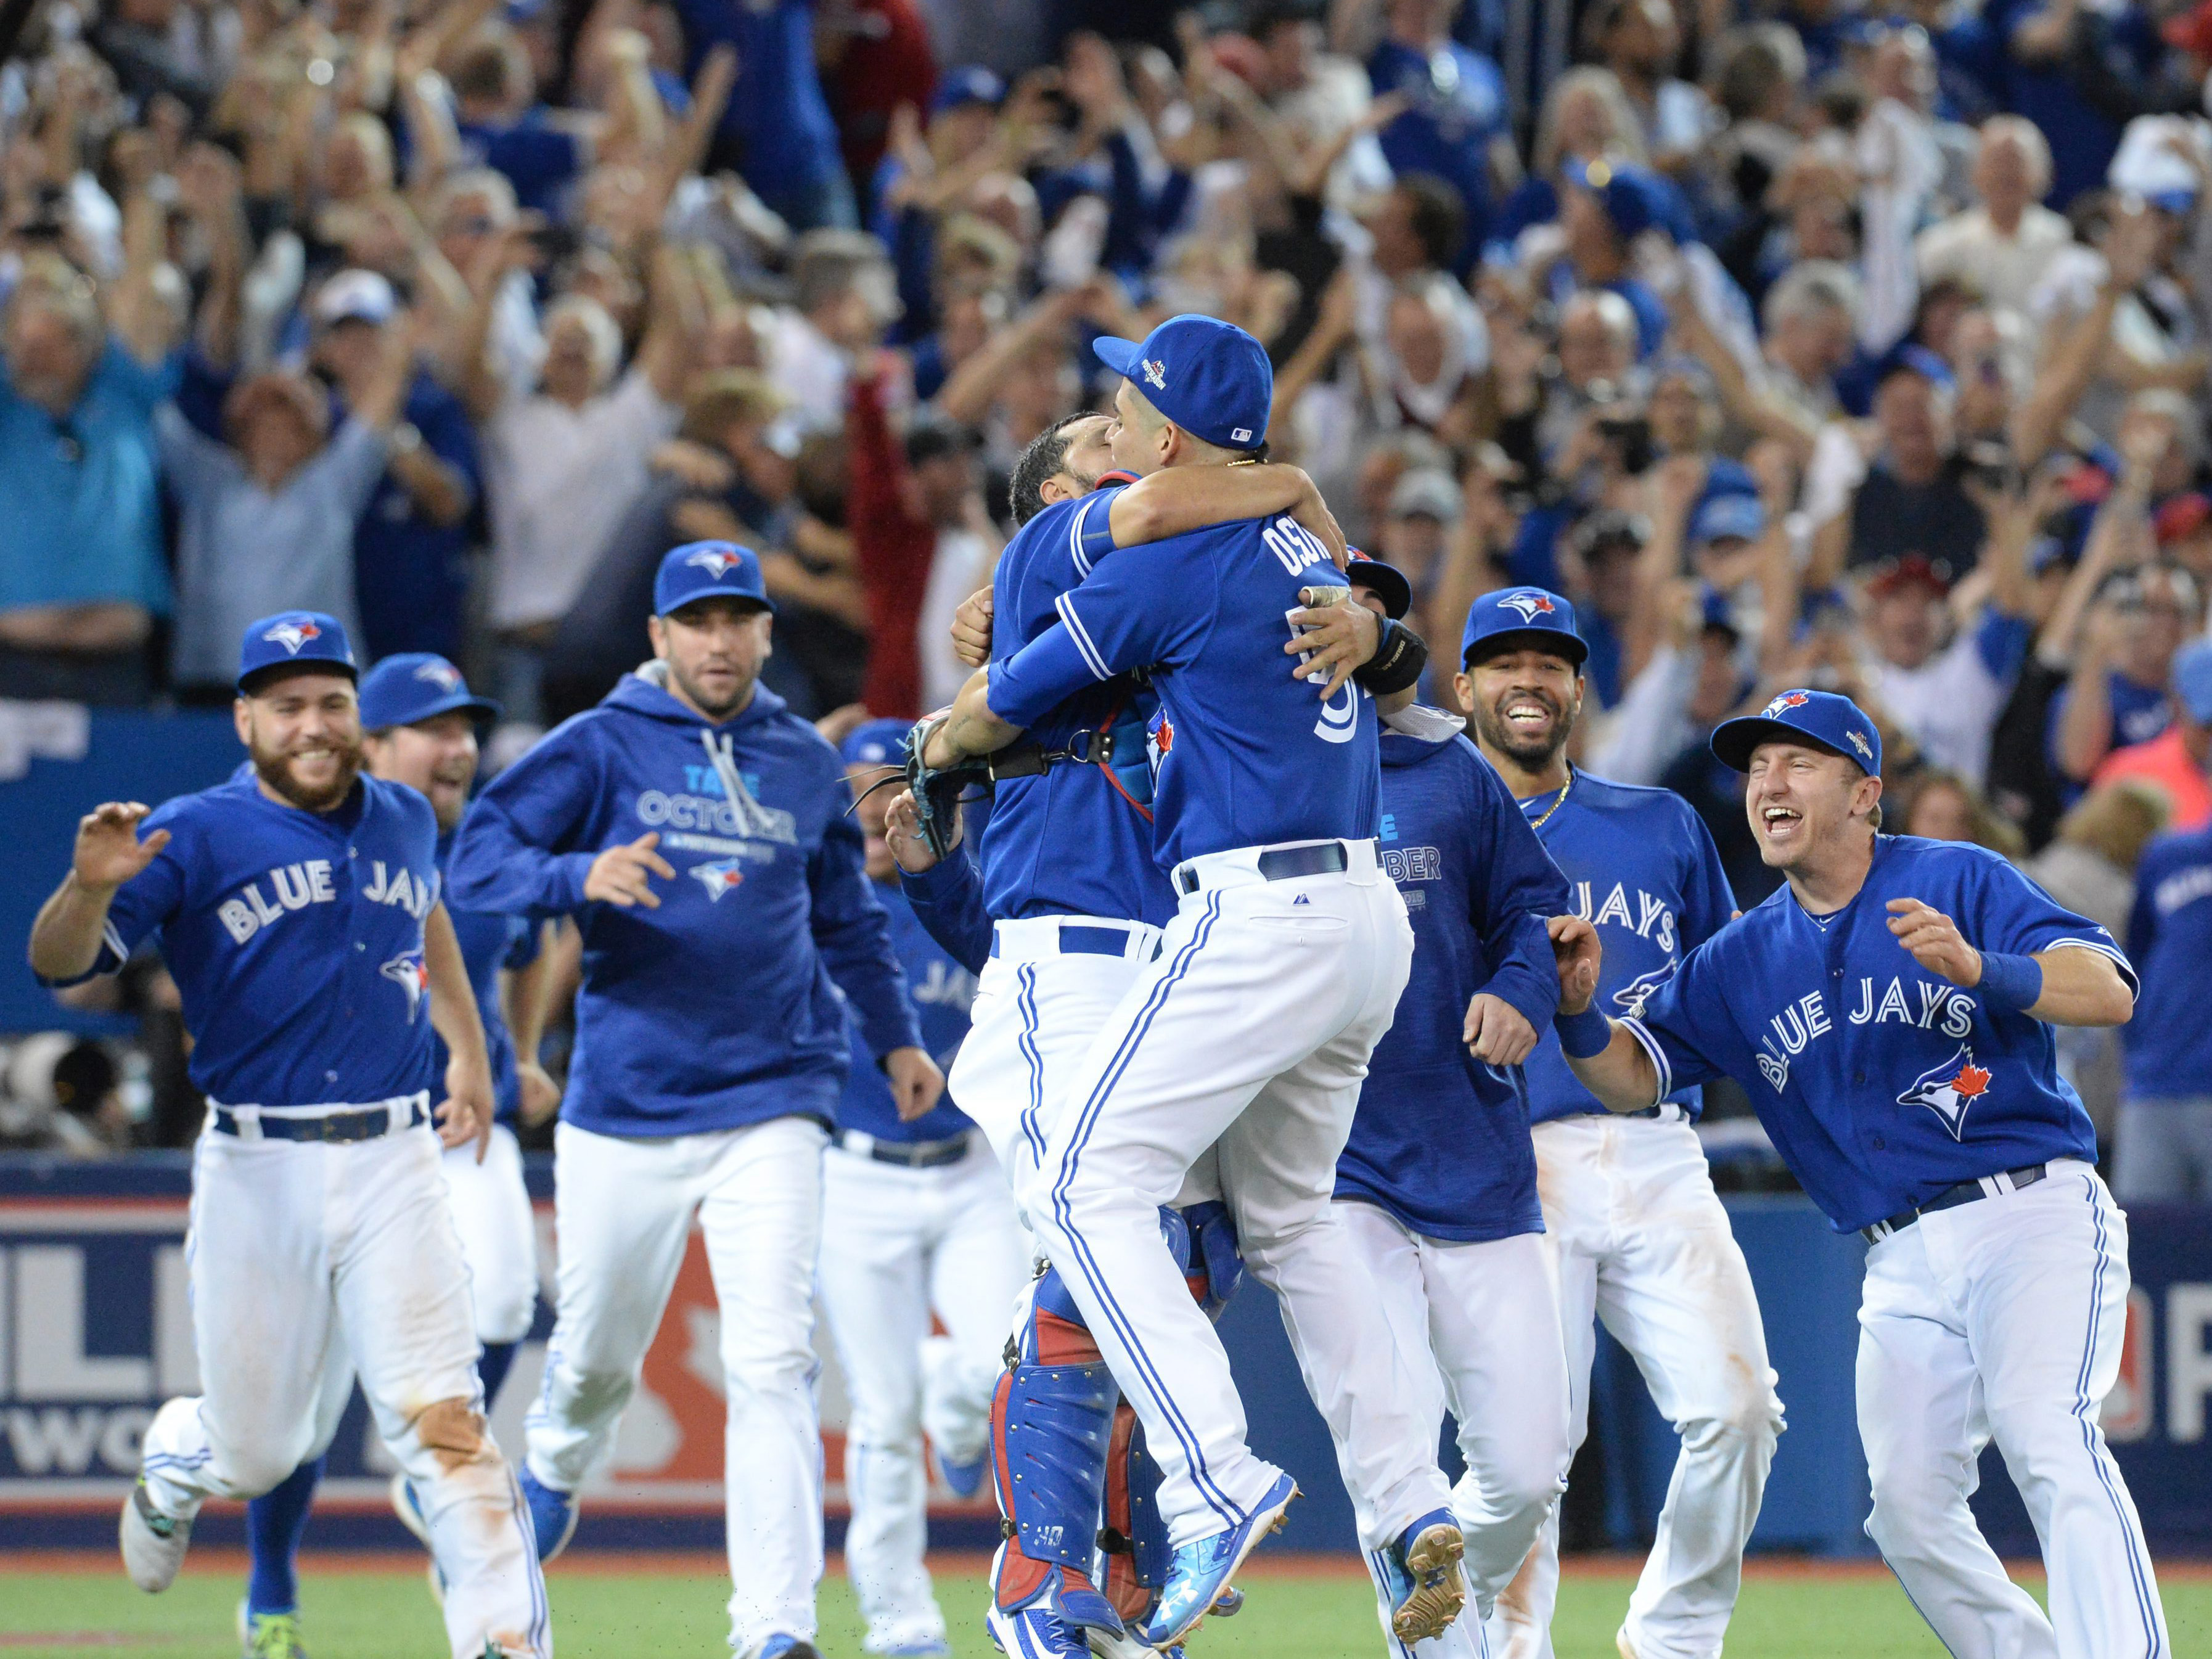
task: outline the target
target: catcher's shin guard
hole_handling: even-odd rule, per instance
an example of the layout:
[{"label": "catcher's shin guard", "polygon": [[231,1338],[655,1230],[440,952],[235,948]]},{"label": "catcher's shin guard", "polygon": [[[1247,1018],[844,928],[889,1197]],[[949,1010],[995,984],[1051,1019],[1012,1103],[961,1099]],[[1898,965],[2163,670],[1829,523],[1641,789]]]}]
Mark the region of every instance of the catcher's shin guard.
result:
[{"label": "catcher's shin guard", "polygon": [[992,1405],[990,1450],[1003,1541],[992,1566],[994,1604],[1006,1613],[1044,1600],[1067,1623],[1122,1635],[1121,1621],[1091,1577],[1117,1390],[1105,1363],[1054,1270],[1048,1268],[1035,1283]]},{"label": "catcher's shin guard", "polygon": [[1170,1550],[1166,1522],[1158,1501],[1162,1473],[1146,1449],[1144,1430],[1133,1408],[1123,1401],[1116,1410],[1106,1471],[1103,1523],[1099,1534],[1099,1547],[1105,1558],[1105,1594],[1126,1624],[1139,1627],[1149,1619],[1167,1577]]}]

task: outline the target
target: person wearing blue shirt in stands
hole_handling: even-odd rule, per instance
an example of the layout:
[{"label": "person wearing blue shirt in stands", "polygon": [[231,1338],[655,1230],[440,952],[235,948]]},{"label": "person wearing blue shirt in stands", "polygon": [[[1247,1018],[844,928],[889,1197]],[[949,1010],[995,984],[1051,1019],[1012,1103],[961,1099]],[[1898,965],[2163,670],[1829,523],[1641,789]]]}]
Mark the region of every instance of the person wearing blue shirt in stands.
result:
[{"label": "person wearing blue shirt in stands", "polygon": [[1395,174],[1431,174],[1451,184],[1467,210],[1466,233],[1454,267],[1463,274],[1487,237],[1498,178],[1518,173],[1517,164],[1502,174],[1495,159],[1511,149],[1510,117],[1505,82],[1496,62],[1451,37],[1457,0],[1392,0],[1383,40],[1373,50],[1367,66],[1375,97],[1401,94],[1410,105],[1377,135],[1384,155]]},{"label": "person wearing blue shirt in stands", "polygon": [[[1736,1598],[1743,1548],[1755,1518],[1782,1417],[1753,1285],[1692,1127],[1704,1105],[1700,1088],[1679,1089],[1649,1117],[1615,1119],[1570,1073],[1557,1035],[1547,1026],[1524,1069],[1548,1253],[1559,1286],[1573,1445],[1584,1437],[1597,1319],[1626,1344],[1683,1443],[1653,1545],[1621,1632],[1623,1649],[1638,1653],[1718,1651]],[[1602,946],[1601,1006],[1628,1012],[1732,918],[1733,899],[1711,835],[1687,802],[1670,791],[1613,783],[1570,764],[1565,752],[1584,699],[1586,658],[1575,608],[1558,593],[1522,586],[1476,599],[1464,629],[1458,690],[1477,742],[1570,886],[1571,912],[1595,927]],[[1559,1579],[1557,1517],[1543,1527],[1516,1594],[1492,1619],[1492,1650],[1515,1659],[1547,1650]]]},{"label": "person wearing blue shirt in stands", "polygon": [[750,188],[797,233],[823,228],[858,228],[858,209],[816,64],[811,0],[676,0],[684,36],[688,75],[696,77],[708,51],[719,42],[730,44],[738,57],[738,81],[720,120],[709,158],[710,168],[735,168]]},{"label": "person wearing blue shirt in stands", "polygon": [[[2113,1187],[2122,1202],[2200,1201],[2212,1198],[2212,1023],[2203,1016],[2203,994],[2212,955],[2212,827],[2160,837],[2146,847],[2139,864],[2125,948],[2142,975],[2143,989],[2135,1018],[2121,1032],[2126,1085],[2115,1127]],[[2212,669],[2200,655],[2198,672]]]},{"label": "person wearing blue shirt in stands", "polygon": [[[949,1486],[965,1498],[981,1486],[992,1397],[1004,1368],[1001,1352],[1016,1301],[1029,1277],[1030,1250],[993,1147],[949,1096],[921,1118],[903,1121],[857,1017],[850,1020],[853,1065],[836,1110],[837,1127],[824,1160],[821,1291],[851,1403],[844,1463],[853,1514],[844,1545],[872,1654],[949,1656],[947,1628],[924,1565],[928,1480],[922,1447],[925,1431]],[[866,845],[866,872],[884,906],[926,1048],[948,1073],[966,1032],[977,978],[929,937],[904,897],[884,828],[909,722],[879,719],[858,726],[840,745]],[[931,1335],[933,1312],[945,1334]]]},{"label": "person wearing blue shirt in stands", "polygon": [[820,1473],[811,1305],[820,1241],[823,1151],[851,1061],[848,1009],[855,1012],[904,1119],[934,1107],[943,1078],[924,1048],[863,851],[836,750],[759,682],[774,612],[754,551],[724,541],[673,548],[662,560],[648,630],[656,661],[544,738],[489,783],[463,823],[450,866],[455,903],[501,913],[575,915],[584,945],[576,1040],[556,1146],[556,1221],[562,1243],[556,1320],[521,1483],[543,1556],[556,1554],[575,1528],[578,1489],[607,1455],[678,1272],[696,1215],[718,1292],[730,1443],[744,1449],[746,1467],[727,1483],[732,1649],[750,1659],[817,1659],[815,1593],[822,1568]]}]

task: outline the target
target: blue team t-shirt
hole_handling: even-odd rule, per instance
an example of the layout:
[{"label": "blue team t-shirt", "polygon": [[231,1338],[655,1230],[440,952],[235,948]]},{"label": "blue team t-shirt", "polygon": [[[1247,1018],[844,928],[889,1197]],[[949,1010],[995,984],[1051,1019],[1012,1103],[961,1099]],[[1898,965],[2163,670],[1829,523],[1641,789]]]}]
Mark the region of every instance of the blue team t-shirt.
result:
[{"label": "blue team t-shirt", "polygon": [[2126,1092],[2134,1100],[2212,1097],[2212,1020],[2206,1019],[2202,994],[2207,963],[2212,963],[2212,827],[2156,838],[2145,848],[2139,863],[2125,948],[2142,975],[2142,985],[2131,1021],[2120,1030]]},{"label": "blue team t-shirt", "polygon": [[2095,1133],[2076,1093],[2057,1071],[2052,1028],[2019,1012],[1991,1012],[1978,995],[1924,970],[1887,929],[1889,900],[1912,897],[1953,918],[1967,942],[1981,951],[2027,955],[2069,946],[2108,955],[2132,986],[2136,973],[2105,928],[2059,906],[1996,853],[1966,844],[1880,836],[1863,888],[1844,909],[1819,919],[1804,911],[1787,885],[1692,951],[1625,1023],[1654,1061],[1663,1093],[1722,1074],[1745,1087],[1778,1152],[1838,1231],[1854,1231],[1923,1203],[1957,1183],[2056,1158],[2095,1158]]}]

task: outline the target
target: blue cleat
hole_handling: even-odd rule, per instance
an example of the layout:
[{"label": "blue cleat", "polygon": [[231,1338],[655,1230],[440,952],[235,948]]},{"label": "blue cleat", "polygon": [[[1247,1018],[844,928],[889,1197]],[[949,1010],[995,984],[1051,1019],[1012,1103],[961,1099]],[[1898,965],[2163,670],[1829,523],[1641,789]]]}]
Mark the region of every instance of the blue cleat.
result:
[{"label": "blue cleat", "polygon": [[902,1643],[877,1650],[878,1659],[952,1659],[952,1650],[948,1642],[942,1638],[932,1638],[911,1643]]},{"label": "blue cleat", "polygon": [[945,1484],[955,1496],[964,1500],[974,1498],[980,1490],[988,1467],[988,1447],[971,1461],[956,1462],[939,1454],[938,1459],[939,1472]]},{"label": "blue cleat", "polygon": [[787,1633],[777,1633],[768,1637],[750,1652],[749,1659],[822,1659],[818,1649],[808,1639]]},{"label": "blue cleat", "polygon": [[1390,1605],[1387,1623],[1388,1632],[1408,1647],[1438,1637],[1458,1617],[1466,1601],[1466,1583],[1460,1565],[1464,1547],[1461,1528],[1449,1509],[1439,1509],[1413,1521],[1390,1549],[1377,1553]]},{"label": "blue cleat", "polygon": [[1166,1650],[1182,1639],[1231,1589],[1230,1581],[1263,1538],[1281,1526],[1289,1504],[1300,1494],[1294,1480],[1287,1474],[1279,1476],[1242,1523],[1174,1550],[1167,1582],[1143,1638],[1154,1650]]},{"label": "blue cleat", "polygon": [[552,1561],[568,1546],[576,1527],[579,1511],[574,1495],[542,1485],[526,1465],[520,1472],[520,1486],[530,1516],[541,1563]]},{"label": "blue cleat", "polygon": [[1091,1659],[1084,1629],[1060,1617],[1047,1603],[1039,1600],[1009,1613],[993,1604],[987,1612],[987,1631],[994,1645],[1013,1659]]}]

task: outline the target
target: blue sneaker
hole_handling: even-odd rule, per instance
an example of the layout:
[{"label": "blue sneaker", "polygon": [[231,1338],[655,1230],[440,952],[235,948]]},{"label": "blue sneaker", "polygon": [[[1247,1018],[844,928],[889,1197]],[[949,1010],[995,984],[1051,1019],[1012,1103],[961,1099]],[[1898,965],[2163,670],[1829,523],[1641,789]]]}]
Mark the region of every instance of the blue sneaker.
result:
[{"label": "blue sneaker", "polygon": [[1033,1601],[1009,1613],[993,1604],[987,1610],[987,1632],[994,1646],[1012,1659],[1091,1659],[1084,1629],[1060,1618],[1045,1601]]},{"label": "blue sneaker", "polygon": [[1172,1554],[1168,1581],[1143,1638],[1155,1650],[1167,1650],[1188,1634],[1231,1588],[1230,1581],[1263,1538],[1281,1526],[1289,1504],[1300,1494],[1294,1480],[1286,1474],[1281,1474],[1243,1522],[1226,1530],[1176,1548]]},{"label": "blue sneaker", "polygon": [[1390,1606],[1387,1626],[1392,1636],[1408,1646],[1437,1638],[1456,1619],[1466,1603],[1466,1583],[1460,1566],[1464,1547],[1461,1528],[1449,1509],[1439,1509],[1413,1521],[1389,1550],[1380,1553]]},{"label": "blue sneaker", "polygon": [[786,1633],[770,1635],[750,1651],[750,1659],[822,1659],[819,1651],[812,1643],[805,1638]]},{"label": "blue sneaker", "polygon": [[542,1485],[526,1465],[520,1472],[520,1486],[531,1518],[541,1564],[553,1560],[568,1545],[577,1523],[579,1510],[574,1496]]},{"label": "blue sneaker", "polygon": [[974,1498],[980,1490],[988,1468],[988,1448],[971,1461],[956,1462],[939,1454],[938,1457],[939,1472],[945,1484],[958,1498],[966,1499]]}]

